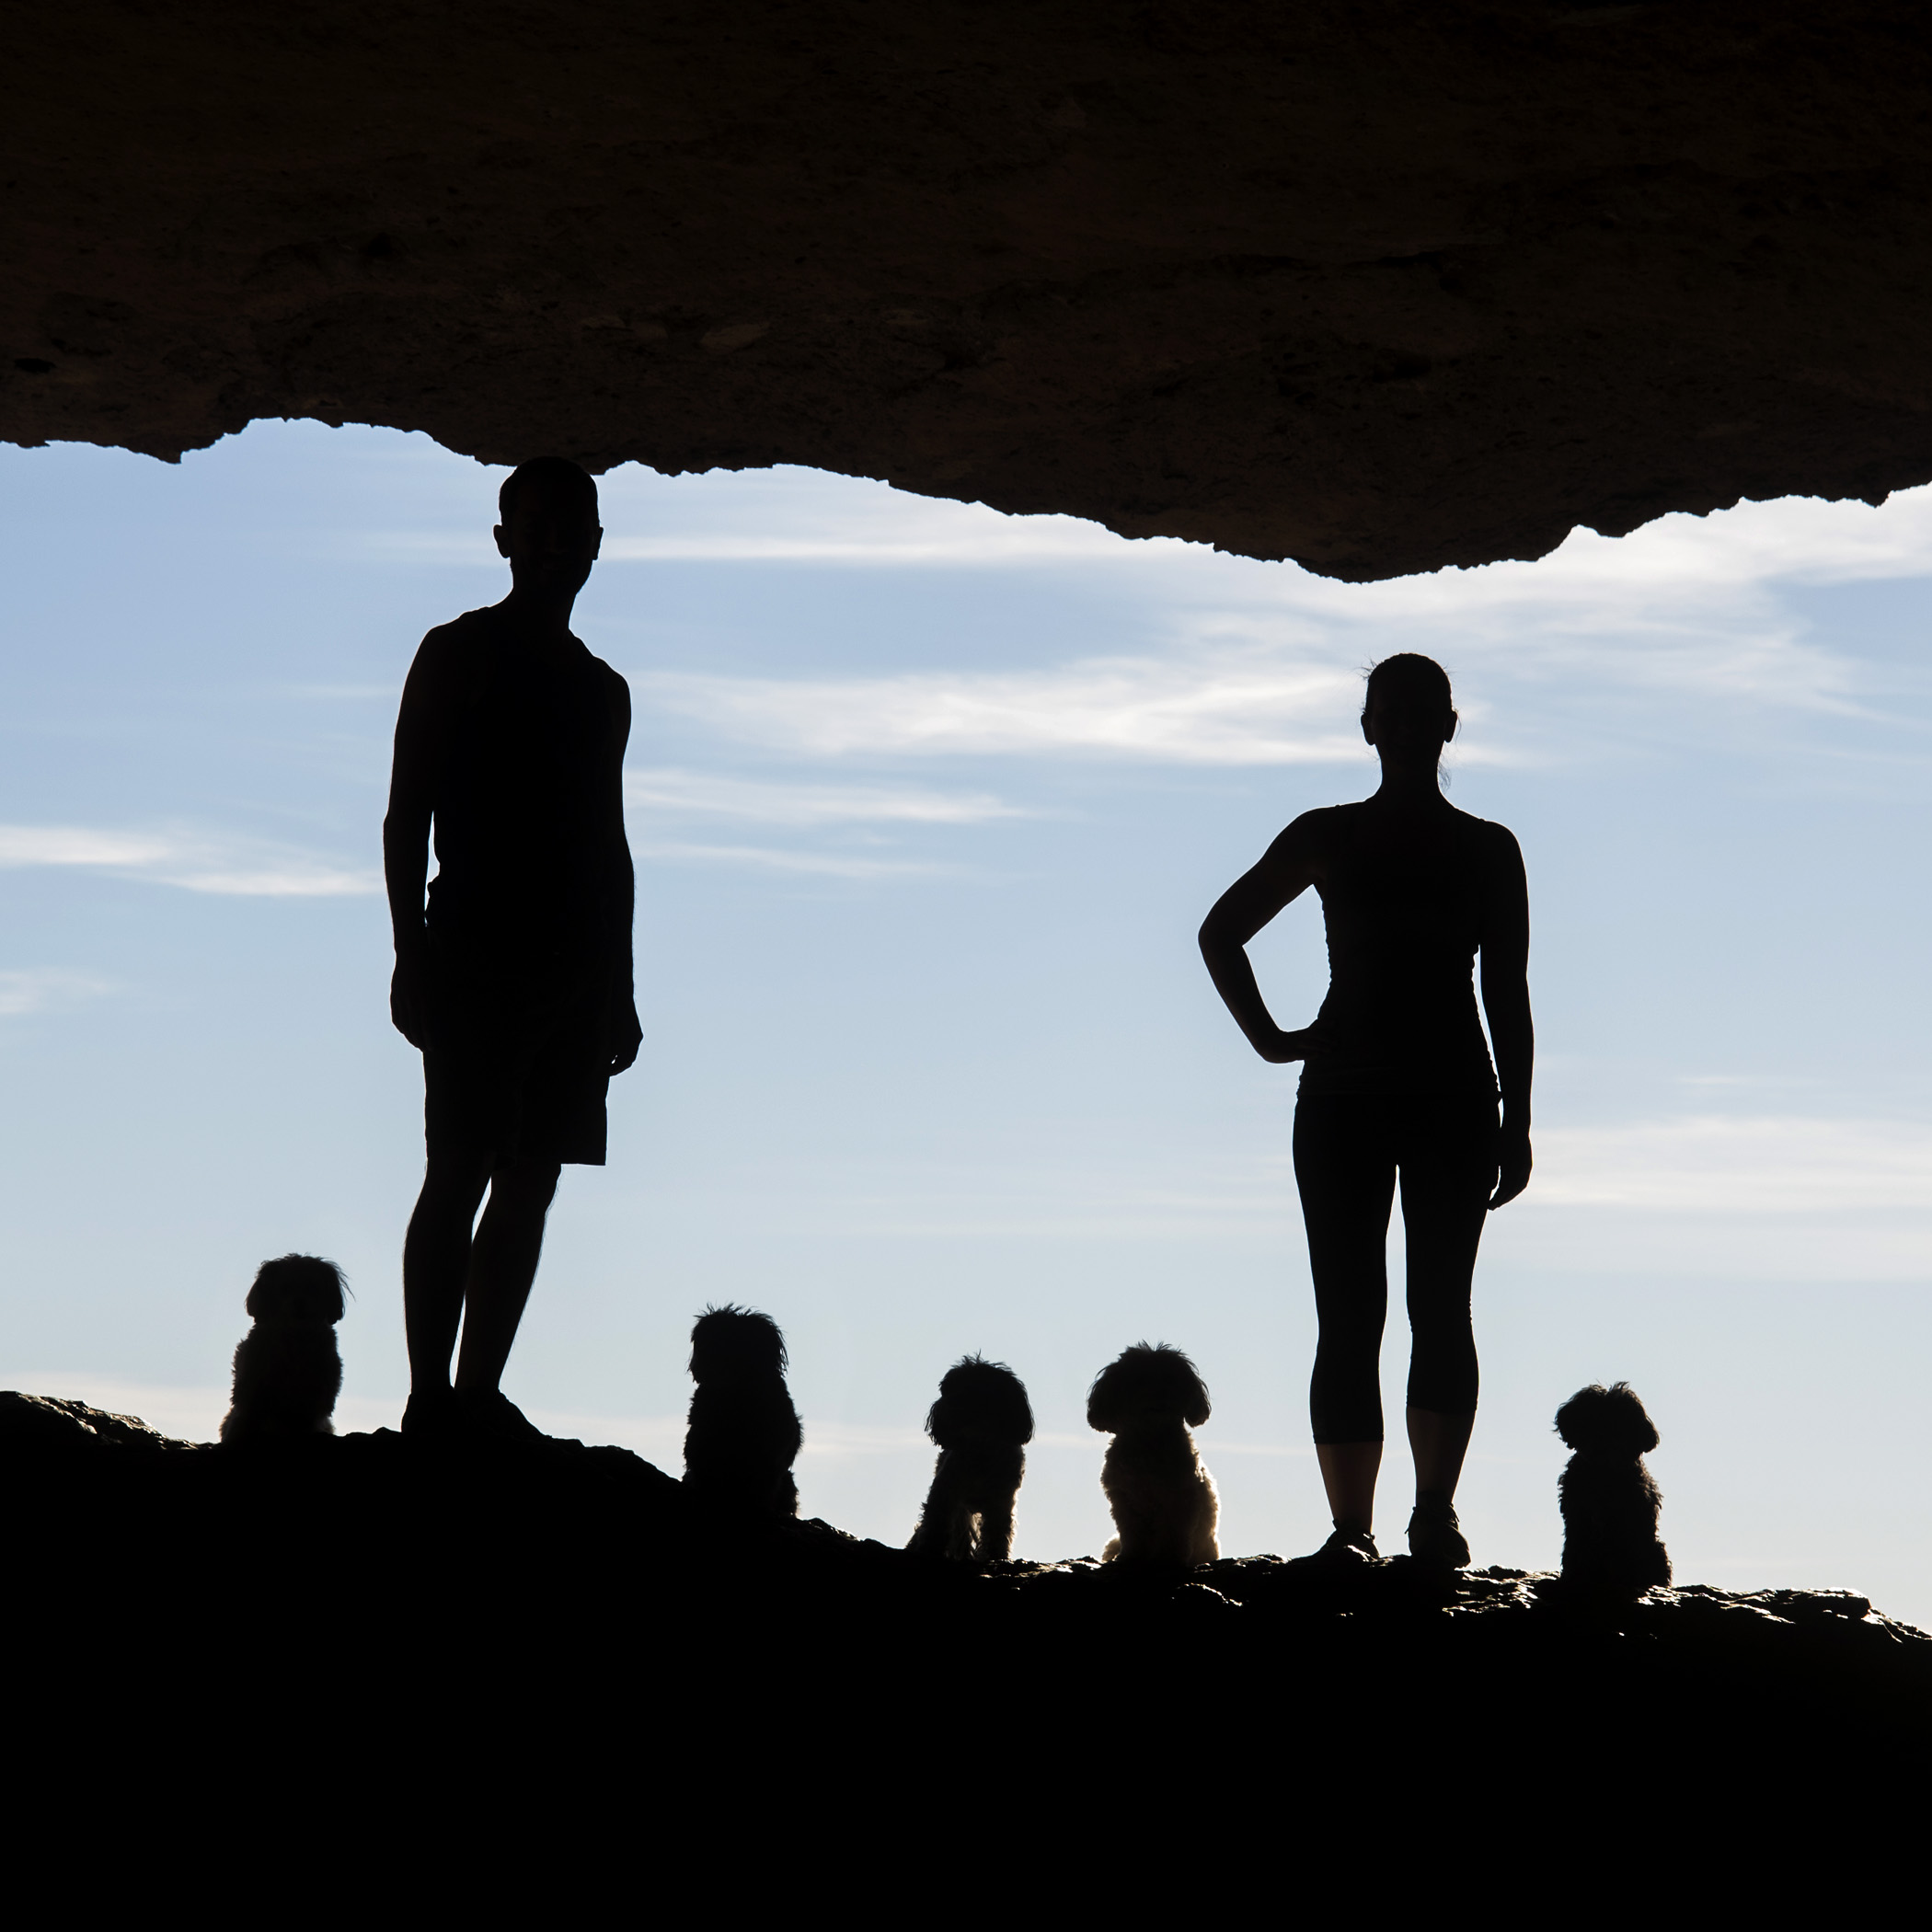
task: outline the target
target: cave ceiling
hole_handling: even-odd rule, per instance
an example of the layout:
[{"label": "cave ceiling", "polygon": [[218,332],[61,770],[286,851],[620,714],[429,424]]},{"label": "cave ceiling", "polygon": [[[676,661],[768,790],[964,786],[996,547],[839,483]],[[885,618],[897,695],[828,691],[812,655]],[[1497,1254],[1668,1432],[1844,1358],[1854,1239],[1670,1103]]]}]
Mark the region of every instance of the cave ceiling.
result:
[{"label": "cave ceiling", "polygon": [[1680,0],[1652,6],[1360,0],[999,0],[457,4],[65,3],[16,17],[0,72],[0,438],[95,442],[171,459],[265,417],[395,425],[492,463],[560,452],[598,469],[633,459],[669,472],[800,463],[1017,512],[1069,512],[1133,535],[1174,535],[1355,580],[1546,553],[1577,524],[1618,534],[1661,513],[1794,493],[1870,499],[1932,477],[1932,18],[1922,6]]}]

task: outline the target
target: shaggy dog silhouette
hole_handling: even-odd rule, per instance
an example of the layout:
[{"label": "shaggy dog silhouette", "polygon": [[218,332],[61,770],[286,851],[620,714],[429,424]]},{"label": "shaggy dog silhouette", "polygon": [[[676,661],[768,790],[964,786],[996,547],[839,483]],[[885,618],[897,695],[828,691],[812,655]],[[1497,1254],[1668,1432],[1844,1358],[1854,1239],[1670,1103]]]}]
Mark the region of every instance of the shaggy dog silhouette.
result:
[{"label": "shaggy dog silhouette", "polygon": [[1558,1481],[1564,1535],[1562,1574],[1565,1583],[1599,1594],[1635,1599],[1650,1588],[1670,1583],[1670,1558],[1656,1531],[1662,1496],[1641,1458],[1661,1440],[1639,1399],[1625,1382],[1608,1387],[1594,1384],[1577,1392],[1558,1410],[1554,1426],[1564,1442],[1575,1452]]},{"label": "shaggy dog silhouette", "polygon": [[690,1372],[696,1384],[684,1441],[685,1485],[709,1507],[733,1514],[796,1516],[799,1500],[791,1467],[802,1445],[802,1429],[784,1379],[788,1359],[782,1336],[772,1317],[753,1310],[730,1305],[705,1309],[693,1328]]},{"label": "shaggy dog silhouette", "polygon": [[1102,1560],[1205,1563],[1217,1558],[1218,1498],[1211,1476],[1201,1462],[1189,1429],[1205,1424],[1211,1412],[1207,1389],[1187,1355],[1170,1346],[1141,1343],[1129,1348],[1097,1377],[1088,1396],[1087,1417],[1090,1427],[1114,1436],[1102,1464],[1101,1480],[1118,1532],[1103,1552]]},{"label": "shaggy dog silhouette", "polygon": [[908,1546],[912,1552],[960,1561],[1004,1561],[1011,1555],[1015,1500],[1025,1472],[1024,1446],[1033,1435],[1033,1417],[1023,1383],[1006,1365],[968,1355],[946,1373],[926,1422],[926,1432],[940,1451],[918,1525]]},{"label": "shaggy dog silhouette", "polygon": [[221,1441],[231,1443],[333,1433],[331,1415],[342,1382],[342,1368],[334,1330],[345,1310],[343,1278],[333,1263],[316,1257],[291,1254],[262,1263],[247,1295],[245,1307],[253,1324],[234,1352],[232,1406],[219,1428]]}]

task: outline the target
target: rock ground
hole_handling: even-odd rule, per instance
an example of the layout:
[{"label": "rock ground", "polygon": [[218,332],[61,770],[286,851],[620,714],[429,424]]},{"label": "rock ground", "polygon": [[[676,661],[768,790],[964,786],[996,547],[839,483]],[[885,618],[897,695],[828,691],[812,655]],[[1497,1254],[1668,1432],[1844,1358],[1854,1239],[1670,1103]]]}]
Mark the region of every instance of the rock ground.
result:
[{"label": "rock ground", "polygon": [[[1848,1593],[1661,1591],[1624,1606],[1573,1602],[1556,1577],[1498,1568],[1445,1578],[1400,1558],[1340,1571],[1261,1555],[1167,1574],[1073,1561],[1004,1564],[983,1575],[852,1537],[823,1523],[733,1524],[701,1518],[676,1480],[626,1451],[558,1441],[477,1456],[429,1454],[386,1431],[251,1451],[168,1442],[132,1419],[10,1394],[0,1397],[16,1708],[103,1752],[158,1737],[205,1777],[236,1765],[396,1760],[447,1777],[477,1752],[547,1765],[532,1804],[608,1805],[620,1787],[650,1806],[776,1805],[835,1820],[845,1804],[883,1815],[996,1797],[1010,1783],[1104,1833],[1122,1779],[1154,1804],[1166,1779],[1248,1832],[1279,1831],[1284,1805],[1313,1833],[1348,1831],[1345,1794],[1367,1778],[1378,1820],[1475,1831],[1494,1856],[1530,1858],[1631,1804],[1659,1823],[1762,1846],[1801,1825],[1809,1842],[1849,1807],[1872,1828],[1923,1798],[1922,1742],[1932,1710],[1932,1640]],[[1411,1788],[1416,1753],[1441,1788],[1423,1812]]]}]

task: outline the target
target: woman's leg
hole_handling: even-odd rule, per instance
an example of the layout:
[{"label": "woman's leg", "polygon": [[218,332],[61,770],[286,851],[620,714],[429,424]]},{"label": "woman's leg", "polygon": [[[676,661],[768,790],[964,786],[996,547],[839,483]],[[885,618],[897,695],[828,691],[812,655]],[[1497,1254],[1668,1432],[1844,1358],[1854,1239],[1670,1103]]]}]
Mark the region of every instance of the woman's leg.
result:
[{"label": "woman's leg", "polygon": [[1446,1508],[1456,1488],[1477,1408],[1479,1376],[1471,1315],[1473,1273],[1496,1170],[1499,1131],[1494,1106],[1420,1099],[1406,1109],[1400,1149],[1408,1281],[1407,1297],[1413,1339],[1408,1397],[1408,1430],[1415,1462],[1418,1501],[1436,1498]]},{"label": "woman's leg", "polygon": [[1445,1501],[1453,1500],[1475,1419],[1474,1407],[1465,1411],[1441,1412],[1410,1405],[1406,1410],[1407,1431],[1414,1462],[1417,1496],[1440,1495]]},{"label": "woman's leg", "polygon": [[1374,1494],[1382,1451],[1383,1423],[1379,1385],[1379,1351],[1386,1308],[1386,1244],[1395,1183],[1395,1157],[1385,1126],[1386,1103],[1368,1096],[1306,1096],[1297,1105],[1294,1139],[1296,1179],[1303,1204],[1320,1332],[1310,1390],[1311,1422],[1328,1500],[1338,1530],[1365,1532],[1372,1528]]}]

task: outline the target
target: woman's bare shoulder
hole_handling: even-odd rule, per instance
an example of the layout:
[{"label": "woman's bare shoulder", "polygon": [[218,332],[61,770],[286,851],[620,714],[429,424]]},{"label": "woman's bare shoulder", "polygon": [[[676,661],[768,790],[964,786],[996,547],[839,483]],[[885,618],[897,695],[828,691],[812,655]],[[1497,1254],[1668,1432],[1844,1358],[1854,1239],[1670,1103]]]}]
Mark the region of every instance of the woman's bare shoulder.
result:
[{"label": "woman's bare shoulder", "polygon": [[1343,823],[1341,815],[1360,808],[1340,805],[1315,809],[1300,814],[1287,825],[1269,848],[1271,856],[1297,855],[1318,858],[1329,852]]},{"label": "woman's bare shoulder", "polygon": [[1513,833],[1501,822],[1485,820],[1458,810],[1456,816],[1465,834],[1474,846],[1481,866],[1493,877],[1520,877],[1524,869],[1520,845]]}]

